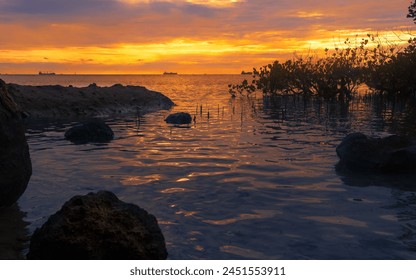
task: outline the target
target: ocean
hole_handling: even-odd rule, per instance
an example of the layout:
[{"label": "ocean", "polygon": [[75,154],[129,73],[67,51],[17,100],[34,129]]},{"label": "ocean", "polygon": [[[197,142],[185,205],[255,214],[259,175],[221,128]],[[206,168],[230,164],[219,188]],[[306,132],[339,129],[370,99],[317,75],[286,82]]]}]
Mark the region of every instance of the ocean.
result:
[{"label": "ocean", "polygon": [[[234,75],[0,75],[5,82],[32,85],[58,84],[65,86],[87,86],[92,83],[102,86],[110,86],[114,84],[139,85],[161,92],[171,98],[177,105],[170,111],[160,111],[143,116],[139,123],[135,115],[114,116],[105,120],[115,131],[115,139],[107,144],[93,144],[75,145],[65,140],[63,134],[73,123],[28,123],[27,134],[33,166],[33,174],[27,190],[19,200],[16,216],[21,217],[18,226],[23,227],[29,235],[73,196],[101,190],[113,191],[122,201],[136,204],[155,215],[165,237],[170,259],[416,259],[416,197],[413,178],[340,174],[334,169],[338,160],[335,148],[347,134],[358,131],[377,136],[386,136],[407,129],[406,112],[398,107],[363,102],[353,102],[347,106],[282,97],[277,99],[263,98],[260,93],[247,97],[230,98],[227,85],[240,82],[248,76]],[[187,111],[197,120],[188,128],[172,127],[163,121],[169,113]],[[28,252],[25,242],[22,253]]]}]

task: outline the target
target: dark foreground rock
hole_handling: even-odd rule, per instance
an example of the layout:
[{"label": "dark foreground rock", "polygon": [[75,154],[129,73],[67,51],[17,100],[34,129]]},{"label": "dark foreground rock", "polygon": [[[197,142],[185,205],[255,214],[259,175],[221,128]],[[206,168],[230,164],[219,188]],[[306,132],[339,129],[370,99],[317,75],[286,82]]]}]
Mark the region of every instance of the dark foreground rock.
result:
[{"label": "dark foreground rock", "polygon": [[122,114],[137,113],[138,109],[143,114],[160,110],[170,109],[174,104],[170,99],[161,93],[149,90],[144,87],[138,86],[124,86],[119,84],[109,87],[102,87],[92,84],[86,87],[76,87],[70,86],[66,87],[58,85],[38,86],[29,86],[13,84],[8,84],[9,92],[16,102],[28,116],[28,120],[45,119],[61,120],[74,119],[80,119],[112,116]]},{"label": "dark foreground rock", "polygon": [[82,196],[76,196],[71,199],[39,229],[35,231],[31,239],[30,248],[27,259],[49,259],[53,260],[76,259],[108,259],[112,260],[143,259],[155,260],[168,258],[164,239],[155,217],[139,207],[135,205],[122,202],[112,192],[103,191]]},{"label": "dark foreground rock", "polygon": [[20,111],[10,96],[6,84],[0,79],[0,208],[14,204],[17,200],[25,191],[32,173],[32,168],[28,145],[25,136],[25,131]]},{"label": "dark foreground rock", "polygon": [[168,123],[178,125],[185,124],[189,124],[192,122],[192,118],[190,114],[188,113],[181,112],[179,113],[175,113],[168,116],[165,120]]},{"label": "dark foreground rock", "polygon": [[353,133],[344,138],[341,144],[335,149],[340,159],[340,161],[337,166],[338,170],[346,169],[356,171],[376,171],[385,173],[406,172],[416,171],[416,144],[407,138],[394,135],[384,138],[372,138],[360,133]]},{"label": "dark foreground rock", "polygon": [[104,121],[100,120],[93,120],[81,123],[74,126],[68,130],[65,134],[65,138],[70,141],[77,144],[82,144],[90,142],[100,143],[104,143],[113,140],[114,136],[114,132],[112,130]]},{"label": "dark foreground rock", "polygon": [[29,234],[27,228],[29,223],[25,221],[25,213],[20,210],[17,204],[15,204],[10,207],[5,208],[0,211],[0,260],[16,260],[25,259],[25,254],[23,254],[23,251],[28,248],[29,242]]}]

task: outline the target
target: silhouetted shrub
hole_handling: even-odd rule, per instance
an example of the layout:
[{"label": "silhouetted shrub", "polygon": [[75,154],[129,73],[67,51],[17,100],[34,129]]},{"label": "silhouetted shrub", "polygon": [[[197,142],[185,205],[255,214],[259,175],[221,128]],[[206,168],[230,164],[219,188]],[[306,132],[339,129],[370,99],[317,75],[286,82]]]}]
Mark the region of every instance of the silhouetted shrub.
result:
[{"label": "silhouetted shrub", "polygon": [[408,40],[408,45],[403,50],[396,53],[391,49],[390,54],[378,54],[379,59],[376,63],[370,64],[367,68],[368,75],[367,80],[367,84],[375,90],[380,92],[384,92],[390,95],[398,96],[402,97],[415,96],[416,86],[416,37]]},{"label": "silhouetted shrub", "polygon": [[320,58],[315,56],[299,57],[283,62],[276,61],[272,64],[253,70],[253,79],[251,83],[246,80],[237,85],[229,85],[229,91],[232,96],[246,92],[249,94],[257,90],[262,91],[264,95],[288,94],[300,94],[319,97],[325,99],[337,99],[348,100],[352,98],[361,84],[366,83],[370,89],[379,92],[387,93],[394,96],[414,96],[416,89],[416,38],[410,38],[405,46],[384,41],[377,36],[368,34],[366,38],[352,42],[347,38],[342,48],[337,47],[333,50],[326,49],[324,56]]},{"label": "silhouetted shrub", "polygon": [[408,13],[407,17],[410,18],[412,18],[415,24],[416,24],[416,0],[408,7]]}]

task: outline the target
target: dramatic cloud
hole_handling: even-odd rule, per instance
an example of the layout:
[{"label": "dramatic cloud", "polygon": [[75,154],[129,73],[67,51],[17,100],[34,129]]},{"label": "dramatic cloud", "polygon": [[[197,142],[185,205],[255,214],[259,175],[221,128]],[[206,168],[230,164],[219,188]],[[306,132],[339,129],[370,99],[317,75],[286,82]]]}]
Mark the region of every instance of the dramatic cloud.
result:
[{"label": "dramatic cloud", "polygon": [[413,27],[414,23],[405,17],[410,0],[386,1],[351,1],[243,0],[70,0],[0,0],[0,32],[5,35],[0,37],[0,72],[37,72],[42,65],[56,72],[146,72],[158,73],[169,68],[183,72],[213,73],[236,72],[269,62],[276,58],[284,58],[311,48],[321,48],[326,44],[332,45],[350,36],[379,32],[386,36],[394,36]]}]

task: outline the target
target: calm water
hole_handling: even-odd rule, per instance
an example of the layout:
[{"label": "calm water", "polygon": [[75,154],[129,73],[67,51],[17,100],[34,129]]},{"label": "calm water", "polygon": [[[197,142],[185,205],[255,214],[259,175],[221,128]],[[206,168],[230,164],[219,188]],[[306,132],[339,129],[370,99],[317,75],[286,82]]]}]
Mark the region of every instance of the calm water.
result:
[{"label": "calm water", "polygon": [[28,189],[19,201],[20,211],[26,213],[29,233],[41,225],[72,196],[100,190],[109,190],[117,194],[120,199],[139,205],[157,217],[166,239],[170,259],[412,259],[416,259],[416,195],[413,186],[414,178],[363,176],[336,173],[334,166],[338,160],[334,148],[347,133],[359,131],[381,136],[403,129],[407,114],[403,110],[363,103],[352,104],[350,108],[283,99],[265,100],[259,98],[230,100],[226,84],[239,82],[243,77],[238,75],[123,76],[1,76],[5,81],[31,85],[54,84],[84,86],[94,82],[103,87],[117,83],[145,86],[169,96],[177,105],[172,111],[186,111],[196,115],[196,123],[189,128],[176,128],[165,124],[164,119],[170,112],[162,111],[144,116],[139,127],[135,116],[120,116],[108,120],[116,135],[115,140],[108,144],[73,145],[63,139],[64,132],[71,124],[52,123],[39,125],[29,125],[27,133],[33,165],[33,174]]}]

